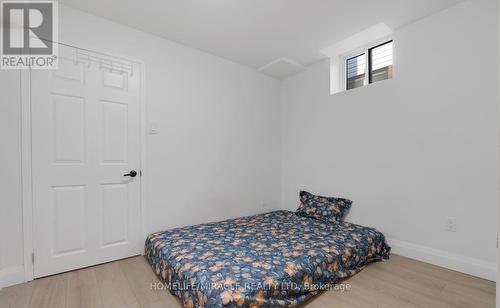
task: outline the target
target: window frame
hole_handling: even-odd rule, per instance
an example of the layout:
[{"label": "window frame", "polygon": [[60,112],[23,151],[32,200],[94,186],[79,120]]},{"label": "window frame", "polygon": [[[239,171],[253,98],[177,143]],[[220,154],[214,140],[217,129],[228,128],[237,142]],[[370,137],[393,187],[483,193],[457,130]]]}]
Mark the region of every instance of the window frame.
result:
[{"label": "window frame", "polygon": [[[385,42],[372,47],[368,49],[368,56],[367,60],[368,66],[368,84],[370,84],[374,83],[372,80],[372,56],[373,50],[379,47],[383,46],[387,44],[392,43],[394,44],[394,41],[392,39]],[[394,59],[394,53],[392,53],[393,61]]]},{"label": "window frame", "polygon": [[[347,66],[348,61],[359,57],[363,55],[367,56],[366,55],[366,53],[362,52],[360,53],[358,53],[355,55],[345,59],[344,62],[344,76],[343,81],[345,85],[344,88],[344,90],[348,91],[353,89],[347,89],[348,83],[347,84],[348,68],[348,64]],[[369,64],[366,58],[365,63],[365,71],[364,73],[365,77],[363,80],[363,86],[365,86],[367,85],[366,81],[367,67]]]},{"label": "window frame", "polygon": [[[342,67],[341,71],[340,81],[341,79],[341,88],[345,91],[349,91],[347,88],[347,61],[351,59],[355,58],[363,54],[366,56],[366,62],[364,83],[362,87],[357,87],[360,88],[364,87],[373,83],[371,79],[371,63],[372,65],[371,56],[371,51],[376,48],[384,45],[391,42],[393,43],[393,51],[394,49],[394,41],[392,37],[387,37],[375,41],[362,47],[341,55],[340,59]],[[350,89],[351,90],[358,89],[356,88]],[[393,54],[393,61],[394,59],[394,52]]]}]

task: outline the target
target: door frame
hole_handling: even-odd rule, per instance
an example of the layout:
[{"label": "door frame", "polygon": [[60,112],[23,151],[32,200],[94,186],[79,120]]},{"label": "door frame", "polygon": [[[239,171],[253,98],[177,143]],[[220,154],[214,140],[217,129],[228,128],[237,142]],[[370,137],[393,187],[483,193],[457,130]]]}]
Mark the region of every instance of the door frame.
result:
[{"label": "door frame", "polygon": [[[23,243],[24,271],[24,281],[26,282],[34,280],[34,265],[33,224],[34,220],[33,213],[32,149],[32,141],[31,126],[32,122],[31,103],[31,70],[21,70],[20,77],[21,130],[21,165],[22,199]],[[60,41],[59,43],[71,47],[113,57],[118,57],[134,63],[138,65],[140,69],[139,107],[140,111],[139,120],[140,124],[139,141],[141,179],[140,190],[140,207],[141,217],[139,218],[141,234],[145,239],[146,236],[145,221],[145,207],[146,201],[145,194],[146,180],[147,176],[145,159],[146,155],[146,125],[145,82],[145,65],[144,61],[131,57],[115,53],[117,52],[103,50],[92,46],[86,47],[82,47],[78,44],[64,43]]]}]

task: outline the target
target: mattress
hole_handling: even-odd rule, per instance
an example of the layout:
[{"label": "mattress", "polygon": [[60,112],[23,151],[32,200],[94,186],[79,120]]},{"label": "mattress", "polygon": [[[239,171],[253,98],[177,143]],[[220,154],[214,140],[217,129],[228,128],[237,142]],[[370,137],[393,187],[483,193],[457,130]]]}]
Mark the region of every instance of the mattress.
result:
[{"label": "mattress", "polygon": [[275,212],[159,232],[149,235],[145,244],[145,253],[149,262],[165,287],[173,294],[179,297],[184,307],[290,307],[306,301],[323,290],[330,288],[336,283],[357,273],[370,263],[388,259],[390,251],[383,234],[374,229],[345,222],[339,223],[325,223],[312,218],[301,217],[290,211],[277,211]]}]

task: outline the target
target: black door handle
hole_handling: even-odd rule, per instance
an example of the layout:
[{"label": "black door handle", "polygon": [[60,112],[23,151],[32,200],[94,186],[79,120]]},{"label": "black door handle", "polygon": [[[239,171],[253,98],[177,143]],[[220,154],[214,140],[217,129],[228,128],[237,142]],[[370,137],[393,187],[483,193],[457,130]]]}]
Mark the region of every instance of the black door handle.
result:
[{"label": "black door handle", "polygon": [[137,176],[137,172],[134,170],[130,171],[128,174],[124,174],[124,176],[129,176],[133,178]]}]

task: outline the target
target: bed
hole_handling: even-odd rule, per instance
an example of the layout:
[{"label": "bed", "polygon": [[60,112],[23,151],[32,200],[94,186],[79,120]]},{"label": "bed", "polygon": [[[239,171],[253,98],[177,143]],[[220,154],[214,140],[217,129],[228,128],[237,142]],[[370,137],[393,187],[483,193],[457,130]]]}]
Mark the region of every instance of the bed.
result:
[{"label": "bed", "polygon": [[184,307],[290,307],[306,301],[323,290],[330,288],[336,283],[357,273],[370,263],[388,259],[390,250],[385,241],[384,235],[374,229],[345,222],[327,223],[313,218],[303,217],[289,211],[278,211],[269,213],[159,232],[149,235],[145,244],[145,253],[152,267],[166,288],[179,297]]}]

